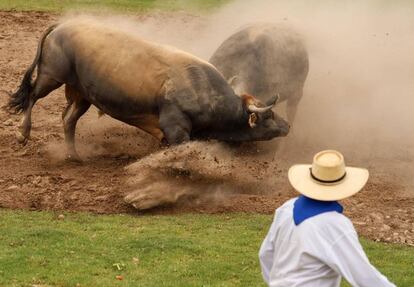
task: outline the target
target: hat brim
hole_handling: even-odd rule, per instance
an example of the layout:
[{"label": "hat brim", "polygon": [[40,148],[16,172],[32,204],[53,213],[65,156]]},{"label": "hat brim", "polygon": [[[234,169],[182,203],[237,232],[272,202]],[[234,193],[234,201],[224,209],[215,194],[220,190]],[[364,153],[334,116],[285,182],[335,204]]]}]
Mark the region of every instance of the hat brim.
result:
[{"label": "hat brim", "polygon": [[318,182],[311,177],[310,172],[311,165],[306,165],[295,165],[290,168],[288,174],[288,179],[295,190],[304,195],[310,198],[323,201],[331,201],[345,199],[359,192],[365,185],[369,176],[368,170],[362,168],[346,167],[346,177],[342,180],[334,185],[326,185]]}]

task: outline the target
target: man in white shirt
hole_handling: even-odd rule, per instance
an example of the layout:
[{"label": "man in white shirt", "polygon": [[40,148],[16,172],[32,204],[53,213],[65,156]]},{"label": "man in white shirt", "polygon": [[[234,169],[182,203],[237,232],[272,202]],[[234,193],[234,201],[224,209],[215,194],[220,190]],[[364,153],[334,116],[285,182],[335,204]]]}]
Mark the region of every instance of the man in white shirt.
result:
[{"label": "man in white shirt", "polygon": [[352,196],[362,189],[368,179],[369,174],[366,169],[346,167],[342,153],[331,150],[327,150],[318,153],[314,157],[312,165],[295,165],[290,168],[288,175],[290,183],[301,195],[297,198],[289,200],[276,210],[273,222],[268,233],[261,246],[259,256],[263,278],[269,287],[339,287],[342,276],[353,286],[368,287],[395,286],[371,265],[359,242],[357,234],[351,221],[342,214],[343,207],[336,201]]}]

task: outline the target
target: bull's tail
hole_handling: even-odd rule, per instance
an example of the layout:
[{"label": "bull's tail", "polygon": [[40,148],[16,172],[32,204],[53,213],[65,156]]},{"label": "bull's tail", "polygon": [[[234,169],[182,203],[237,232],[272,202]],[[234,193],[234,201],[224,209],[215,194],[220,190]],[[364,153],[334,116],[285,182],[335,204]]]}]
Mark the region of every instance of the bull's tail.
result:
[{"label": "bull's tail", "polygon": [[43,34],[39,42],[37,50],[36,55],[32,63],[26,71],[24,75],[23,79],[17,91],[10,95],[10,99],[8,103],[8,107],[15,110],[18,113],[26,111],[29,105],[30,99],[30,95],[33,89],[32,80],[32,76],[35,69],[39,62],[41,55],[43,47],[44,42],[49,33],[55,29],[57,25],[56,24],[49,27]]}]

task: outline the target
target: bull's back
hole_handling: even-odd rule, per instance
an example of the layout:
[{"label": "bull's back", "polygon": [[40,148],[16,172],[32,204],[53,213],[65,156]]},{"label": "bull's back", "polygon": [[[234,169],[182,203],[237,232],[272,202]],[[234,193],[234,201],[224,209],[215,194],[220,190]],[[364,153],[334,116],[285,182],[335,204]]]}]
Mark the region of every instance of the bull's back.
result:
[{"label": "bull's back", "polygon": [[177,73],[188,62],[196,61],[193,57],[177,50],[145,41],[132,33],[128,33],[121,29],[110,27],[95,20],[76,19],[62,23],[51,33],[49,41],[50,46],[56,45],[60,47],[61,51],[68,59],[72,67],[70,77],[75,76],[74,82],[87,100],[111,116],[127,122],[132,122],[137,115],[150,114],[154,115],[158,113],[158,105],[160,98],[164,97],[165,90],[164,85],[170,76]]},{"label": "bull's back", "polygon": [[156,98],[160,92],[161,86],[166,76],[166,67],[151,56],[151,47],[145,42],[140,40],[136,37],[130,37],[124,33],[92,22],[82,21],[78,23],[69,21],[60,25],[51,36],[59,39],[64,53],[68,54],[79,84],[84,91],[86,98],[98,106],[108,104],[121,107],[126,102],[129,107],[134,106],[144,111],[153,108]]}]

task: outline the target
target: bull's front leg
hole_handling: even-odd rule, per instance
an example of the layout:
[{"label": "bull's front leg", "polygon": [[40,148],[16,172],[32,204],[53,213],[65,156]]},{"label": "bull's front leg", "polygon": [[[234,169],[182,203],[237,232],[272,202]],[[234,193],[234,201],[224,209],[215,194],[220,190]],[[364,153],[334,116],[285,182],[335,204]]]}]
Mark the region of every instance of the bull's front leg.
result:
[{"label": "bull's front leg", "polygon": [[162,107],[160,111],[160,127],[164,134],[167,141],[169,145],[179,144],[190,140],[190,137],[192,125],[190,119],[178,108],[174,104],[170,104]]},{"label": "bull's front leg", "polygon": [[301,99],[303,95],[303,88],[301,87],[293,93],[291,94],[287,100],[287,101],[286,109],[287,119],[291,126],[292,125],[295,118],[298,106]]}]

